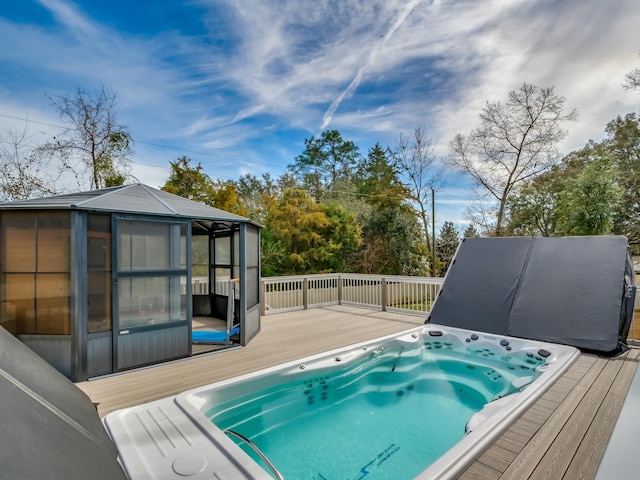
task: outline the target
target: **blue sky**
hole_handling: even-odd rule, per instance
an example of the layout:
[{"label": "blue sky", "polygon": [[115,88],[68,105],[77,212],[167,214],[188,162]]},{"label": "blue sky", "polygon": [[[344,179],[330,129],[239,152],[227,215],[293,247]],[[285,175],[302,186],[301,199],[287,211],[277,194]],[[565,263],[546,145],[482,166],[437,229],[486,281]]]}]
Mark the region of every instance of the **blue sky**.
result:
[{"label": "blue sky", "polygon": [[[120,105],[118,120],[127,127],[136,142],[133,173],[139,181],[156,187],[164,183],[169,173],[169,161],[186,154],[213,178],[234,179],[245,173],[280,175],[304,148],[304,139],[335,128],[365,152],[377,142],[393,147],[400,133],[408,136],[414,128],[425,125],[440,155],[447,155],[447,144],[456,132],[466,133],[478,124],[478,114],[487,101],[500,101],[524,82],[554,87],[579,114],[579,121],[569,125],[569,135],[561,147],[564,154],[604,135],[605,124],[617,115],[639,110],[640,95],[620,88],[625,74],[640,65],[640,2],[636,0],[408,0],[248,0],[136,1],[4,0],[0,5],[0,128],[22,128],[27,117],[33,143],[56,134],[60,122],[47,97],[72,93],[78,88],[91,92],[103,86],[117,93]],[[436,200],[438,224],[447,219],[465,227],[464,207],[473,197],[463,176],[451,174]]]}]

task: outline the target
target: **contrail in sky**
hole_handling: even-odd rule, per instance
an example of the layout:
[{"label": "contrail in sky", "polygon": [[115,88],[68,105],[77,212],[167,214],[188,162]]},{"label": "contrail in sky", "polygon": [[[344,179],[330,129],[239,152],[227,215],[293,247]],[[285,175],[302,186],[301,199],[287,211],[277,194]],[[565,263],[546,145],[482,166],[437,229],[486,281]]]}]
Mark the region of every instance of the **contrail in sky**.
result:
[{"label": "contrail in sky", "polygon": [[339,95],[333,101],[323,116],[323,122],[321,127],[321,131],[325,129],[330,123],[335,112],[337,110],[344,98],[351,95],[359,85],[365,73],[375,62],[378,52],[388,41],[406,19],[407,17],[422,0],[414,0],[406,5],[404,9],[398,16],[396,20],[379,42],[374,45],[365,64],[359,68],[355,76],[347,88]]}]

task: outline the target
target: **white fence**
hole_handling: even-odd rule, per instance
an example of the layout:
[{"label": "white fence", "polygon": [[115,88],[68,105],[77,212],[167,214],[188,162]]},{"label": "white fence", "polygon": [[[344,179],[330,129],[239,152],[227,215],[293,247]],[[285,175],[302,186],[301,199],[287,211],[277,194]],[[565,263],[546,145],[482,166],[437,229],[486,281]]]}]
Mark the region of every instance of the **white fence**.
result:
[{"label": "white fence", "polygon": [[[193,276],[191,280],[192,291],[192,295],[206,295],[210,293],[209,278],[206,276]],[[229,289],[229,282],[230,278],[226,278],[218,279],[216,282],[216,288],[215,293],[222,295],[228,295]],[[186,293],[186,280],[181,278],[181,292],[184,296]]]},{"label": "white fence", "polygon": [[385,276],[353,274],[323,274],[319,275],[270,277],[261,279],[262,297],[262,315],[335,304],[351,305],[388,311],[396,311],[421,315],[428,313],[431,309],[443,282],[444,278]]}]

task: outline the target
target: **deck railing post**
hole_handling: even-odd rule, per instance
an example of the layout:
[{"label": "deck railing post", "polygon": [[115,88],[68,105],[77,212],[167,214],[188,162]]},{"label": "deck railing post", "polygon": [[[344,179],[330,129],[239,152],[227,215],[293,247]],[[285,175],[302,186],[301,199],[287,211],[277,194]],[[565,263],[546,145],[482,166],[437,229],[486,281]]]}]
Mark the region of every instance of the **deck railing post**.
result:
[{"label": "deck railing post", "polygon": [[260,313],[261,317],[266,315],[266,304],[265,293],[266,291],[265,284],[264,280],[260,280]]},{"label": "deck railing post", "polygon": [[338,304],[341,305],[342,303],[342,292],[343,280],[341,276],[338,276],[337,280],[338,294]]},{"label": "deck railing post", "polygon": [[386,279],[382,278],[380,283],[381,289],[381,307],[382,311],[386,311],[387,307],[387,286]]},{"label": "deck railing post", "polygon": [[308,309],[308,280],[306,277],[302,279],[303,285],[303,309],[306,310]]}]

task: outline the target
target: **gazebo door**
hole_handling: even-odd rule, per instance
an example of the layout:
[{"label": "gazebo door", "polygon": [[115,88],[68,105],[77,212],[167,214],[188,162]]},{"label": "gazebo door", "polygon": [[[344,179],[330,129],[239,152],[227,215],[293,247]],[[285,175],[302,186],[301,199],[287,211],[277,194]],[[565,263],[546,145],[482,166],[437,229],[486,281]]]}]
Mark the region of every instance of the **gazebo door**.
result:
[{"label": "gazebo door", "polygon": [[187,264],[187,237],[190,233],[190,226],[186,223],[122,216],[114,220],[114,230],[117,241],[114,256],[114,356],[114,371],[126,369],[188,355],[190,342],[189,336],[190,302],[185,301],[191,293]]}]

